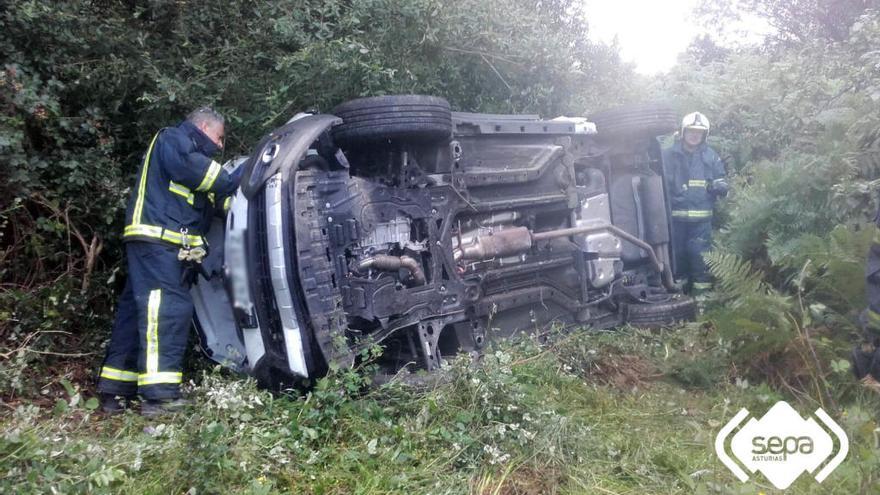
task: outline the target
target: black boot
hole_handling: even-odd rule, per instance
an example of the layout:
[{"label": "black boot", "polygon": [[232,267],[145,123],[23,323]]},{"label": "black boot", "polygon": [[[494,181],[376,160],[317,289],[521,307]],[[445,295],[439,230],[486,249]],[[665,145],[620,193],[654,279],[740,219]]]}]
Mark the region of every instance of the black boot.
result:
[{"label": "black boot", "polygon": [[113,415],[120,414],[126,410],[132,401],[133,397],[114,395],[116,394],[100,393],[99,398],[101,411],[109,415]]},{"label": "black boot", "polygon": [[853,349],[851,356],[852,369],[856,378],[860,380],[869,374],[875,377],[880,376],[880,339],[875,339],[872,341],[864,342]]}]

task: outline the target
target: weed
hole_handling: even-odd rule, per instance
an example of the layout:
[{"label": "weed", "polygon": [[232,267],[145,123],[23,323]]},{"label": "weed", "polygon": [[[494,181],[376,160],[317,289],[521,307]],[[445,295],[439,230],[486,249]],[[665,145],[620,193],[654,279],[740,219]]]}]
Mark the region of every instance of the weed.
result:
[{"label": "weed", "polygon": [[[661,332],[626,330],[614,333],[574,332],[540,345],[530,338],[499,344],[478,363],[463,355],[445,364],[433,386],[414,387],[397,381],[365,389],[366,375],[355,371],[332,373],[308,393],[273,396],[244,379],[209,369],[186,389],[196,404],[183,414],[151,422],[132,412],[110,418],[95,416],[94,403],[74,384],[62,381],[63,399],[55,404],[21,403],[3,415],[0,427],[0,492],[9,493],[286,493],[327,494],[368,493],[521,494],[582,493],[753,493],[764,488],[760,476],[743,485],[718,462],[713,445],[717,430],[743,406],[759,416],[778,400],[797,400],[763,383],[753,384],[726,374],[702,374],[700,388],[683,389],[680,361],[707,362],[707,353],[724,369],[723,348],[709,345],[717,336],[710,325],[695,325]],[[852,444],[850,457],[822,486],[805,476],[788,493],[863,493],[878,480],[877,398],[854,392],[840,416]],[[649,372],[630,384],[609,363]]]}]

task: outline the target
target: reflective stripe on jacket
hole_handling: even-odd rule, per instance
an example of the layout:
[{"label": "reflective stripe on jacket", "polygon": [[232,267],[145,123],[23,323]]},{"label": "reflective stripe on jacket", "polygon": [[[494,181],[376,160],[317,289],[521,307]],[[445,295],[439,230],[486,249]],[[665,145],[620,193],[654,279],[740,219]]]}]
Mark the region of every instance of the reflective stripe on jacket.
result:
[{"label": "reflective stripe on jacket", "polygon": [[692,221],[700,221],[711,220],[713,213],[713,209],[717,196],[710,191],[712,181],[725,177],[724,164],[715,151],[704,143],[692,152],[688,152],[684,149],[680,140],[676,140],[675,144],[663,151],[663,158],[666,175],[666,185],[671,203],[673,218],[677,220]]},{"label": "reflective stripe on jacket", "polygon": [[190,122],[185,121],[176,127],[162,129],[153,138],[145,155],[127,208],[124,240],[160,241],[177,245],[200,246],[203,242],[202,236],[205,232],[213,206],[209,195],[221,197],[230,195],[237,186],[236,182],[211,156],[219,149],[203,132]]}]

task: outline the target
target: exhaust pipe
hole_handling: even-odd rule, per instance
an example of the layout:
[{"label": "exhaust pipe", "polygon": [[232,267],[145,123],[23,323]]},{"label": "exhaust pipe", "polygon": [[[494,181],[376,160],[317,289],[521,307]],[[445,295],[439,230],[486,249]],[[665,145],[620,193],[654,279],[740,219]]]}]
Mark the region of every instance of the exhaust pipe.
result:
[{"label": "exhaust pipe", "polygon": [[596,232],[606,231],[625,241],[629,242],[646,251],[654,267],[662,276],[664,286],[673,291],[674,285],[671,272],[666,264],[661,262],[654,248],[644,241],[613,225],[574,227],[534,233],[525,227],[518,227],[502,230],[490,235],[476,236],[473,243],[460,247],[454,254],[455,260],[483,260],[519,254],[531,249],[535,242]]},{"label": "exhaust pipe", "polygon": [[379,254],[360,261],[358,265],[359,270],[365,270],[371,268],[384,271],[396,271],[402,268],[407,269],[417,285],[425,285],[427,282],[424,272],[418,262],[413,258],[409,256],[399,256],[383,255]]}]

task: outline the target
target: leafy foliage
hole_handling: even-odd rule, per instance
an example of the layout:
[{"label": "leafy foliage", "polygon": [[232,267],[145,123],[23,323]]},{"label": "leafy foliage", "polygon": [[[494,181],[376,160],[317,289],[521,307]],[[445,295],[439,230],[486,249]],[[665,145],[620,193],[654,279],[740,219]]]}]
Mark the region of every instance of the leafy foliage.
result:
[{"label": "leafy foliage", "polygon": [[[880,100],[880,72],[875,48],[880,37],[880,15],[865,4],[839,3],[840,11],[823,18],[828,2],[757,1],[715,2],[713,8],[733,8],[773,20],[783,38],[761,47],[716,50],[709,39],[695,45],[677,68],[654,82],[653,91],[673,96],[684,110],[701,109],[714,121],[710,140],[726,160],[734,188],[721,208],[714,252],[706,258],[718,284],[715,304],[710,304],[707,315],[719,334],[738,374],[763,381],[827,405],[851,394],[845,363],[857,332],[856,313],[864,307],[864,258],[876,229],[872,220],[877,209],[878,135]],[[714,11],[724,18],[732,14]]]},{"label": "leafy foliage", "polygon": [[[242,153],[262,135],[303,109],[325,110],[353,97],[392,93],[424,93],[447,97],[457,110],[582,115],[586,108],[620,97],[631,77],[614,49],[588,42],[586,22],[578,3],[571,0],[538,1],[486,0],[329,0],[191,3],[162,0],[53,1],[11,0],[0,10],[0,51],[5,55],[0,80],[0,249],[0,309],[0,352],[20,354],[21,363],[36,361],[37,353],[99,349],[110,323],[114,289],[119,289],[120,237],[123,207],[146,141],[158,128],[173,124],[195,106],[216,106],[229,120],[227,152]],[[40,309],[50,300],[70,302],[71,311],[84,311],[88,318],[55,317]]]},{"label": "leafy foliage", "polygon": [[792,239],[806,232],[828,232],[840,221],[844,220],[844,213],[834,208],[832,188],[836,182],[843,179],[840,173],[834,174],[826,162],[820,162],[811,155],[793,153],[777,161],[763,160],[750,165],[742,172],[749,175],[738,180],[739,186],[727,206],[728,220],[724,226],[717,242],[727,250],[754,259],[760,263],[772,263],[766,256],[767,245],[771,240]]},{"label": "leafy foliage", "polygon": [[844,364],[857,333],[856,313],[864,307],[864,259],[875,230],[872,220],[877,209],[878,145],[880,85],[876,48],[880,35],[880,14],[862,3],[834,2],[841,10],[825,17],[829,2],[750,1],[713,3],[715,19],[728,18],[737,10],[771,19],[782,37],[763,47],[716,50],[704,39],[667,75],[654,82],[653,92],[669,95],[685,110],[700,109],[713,119],[711,142],[726,160],[734,189],[721,206],[714,253],[706,258],[719,286],[714,304],[710,304],[707,315],[720,334],[739,374],[764,381],[827,405],[851,393]]},{"label": "leafy foliage", "polygon": [[854,230],[843,225],[837,225],[826,238],[810,233],[786,239],[773,238],[768,240],[768,255],[773,265],[793,274],[787,285],[803,292],[805,298],[816,301],[821,301],[839,314],[850,314],[866,306],[864,268],[865,258],[873,239],[873,229]]},{"label": "leafy foliage", "polygon": [[706,256],[707,265],[715,278],[720,306],[715,319],[720,334],[735,344],[734,354],[737,361],[744,363],[759,354],[779,352],[792,340],[793,326],[792,314],[794,307],[790,298],[779,293],[765,282],[763,272],[754,270],[749,262],[734,254],[714,252]]},{"label": "leafy foliage", "polygon": [[718,280],[717,287],[718,297],[722,302],[731,304],[735,308],[746,306],[762,306],[769,314],[777,314],[790,308],[790,301],[779,294],[763,280],[764,274],[753,269],[750,263],[733,254],[727,254],[715,251],[706,255],[706,263],[710,271]]},{"label": "leafy foliage", "polygon": [[[721,213],[724,221],[717,242],[719,249],[752,261],[755,267],[767,271],[769,284],[782,288],[791,282],[809,260],[796,252],[837,229],[836,242],[844,242],[844,230],[864,241],[868,238],[857,232],[873,230],[868,222],[877,210],[878,136],[880,101],[880,73],[875,46],[880,36],[880,15],[863,7],[849,24],[848,34],[837,43],[810,39],[791,47],[775,51],[771,57],[763,49],[741,50],[707,64],[687,59],[668,75],[658,80],[653,90],[680,100],[682,108],[699,108],[713,118],[712,143],[725,158],[735,186]],[[834,297],[837,302],[817,300],[841,310],[845,296],[853,307],[861,303],[861,297],[852,299],[855,289],[833,296],[814,293],[817,298]],[[806,277],[811,278],[833,262],[813,259]],[[845,246],[856,250],[865,247],[864,242],[854,239]],[[750,2],[784,7],[792,2]],[[807,9],[798,15],[819,16],[821,11]],[[865,257],[863,253],[846,255],[853,260]]]},{"label": "leafy foliage", "polygon": [[[657,370],[690,354],[694,332],[660,333],[624,331],[605,335],[581,333],[558,340],[548,350],[527,339],[517,344],[503,343],[478,364],[463,358],[444,367],[442,379],[427,387],[417,388],[394,382],[359,393],[351,393],[352,375],[328,376],[308,395],[276,397],[257,389],[254,382],[207,372],[190,392],[196,404],[185,415],[148,421],[133,413],[95,422],[95,401],[85,400],[77,386],[67,383],[50,407],[22,404],[0,419],[0,491],[21,494],[55,492],[132,494],[149,493],[443,493],[642,493],[693,494],[757,492],[762,484],[757,478],[744,485],[720,464],[714,451],[714,434],[740,406],[761,412],[783,397],[771,389],[716,381],[704,390],[688,391],[648,375],[621,389],[597,380],[597,364],[608,365],[633,354]],[[855,493],[877,482],[872,410],[878,406],[878,398],[866,397],[854,403],[840,421],[849,435],[851,450],[847,462],[821,485],[806,475],[788,490],[792,493]]]},{"label": "leafy foliage", "polygon": [[[287,0],[198,3],[163,0],[9,0],[0,11],[0,164],[0,391],[5,397],[40,390],[43,399],[14,403],[0,418],[0,491],[122,493],[199,491],[340,493],[355,492],[541,493],[566,492],[734,493],[762,487],[740,484],[722,469],[705,471],[715,460],[712,433],[730,417],[726,399],[756,411],[781,398],[795,398],[839,410],[853,447],[850,459],[821,487],[809,480],[794,487],[800,493],[867,493],[877,484],[876,399],[862,396],[852,383],[846,360],[854,311],[863,305],[862,269],[880,175],[880,19],[875,2],[814,0],[731,0],[706,3],[703,13],[720,24],[743,11],[770,20],[779,35],[762,48],[727,48],[707,36],[694,43],[677,68],[642,88],[613,48],[589,43],[587,24],[576,0]],[[272,397],[249,382],[207,374],[191,391],[197,403],[184,422],[147,423],[135,414],[95,424],[96,401],[81,390],[105,337],[119,276],[121,211],[146,138],[199,104],[213,104],[230,119],[228,150],[236,154],[298,110],[331,108],[350,97],[393,93],[426,93],[447,97],[457,110],[580,114],[650,94],[675,101],[683,112],[699,108],[713,119],[712,143],[727,160],[735,187],[722,212],[723,228],[708,262],[719,286],[704,321],[676,333],[579,334],[545,350],[530,341],[503,344],[478,364],[462,358],[444,371],[447,381],[424,390],[391,384],[364,393],[365,377],[350,369],[324,379],[304,397]],[[59,353],[81,368],[55,367],[48,378],[38,367],[56,366]]]},{"label": "leafy foliage", "polygon": [[859,16],[868,8],[877,8],[880,4],[872,0],[703,0],[700,5],[700,13],[717,25],[722,25],[727,21],[738,20],[746,13],[766,20],[777,32],[772,36],[780,42],[801,43],[816,39],[839,41],[846,39],[850,28]]}]

